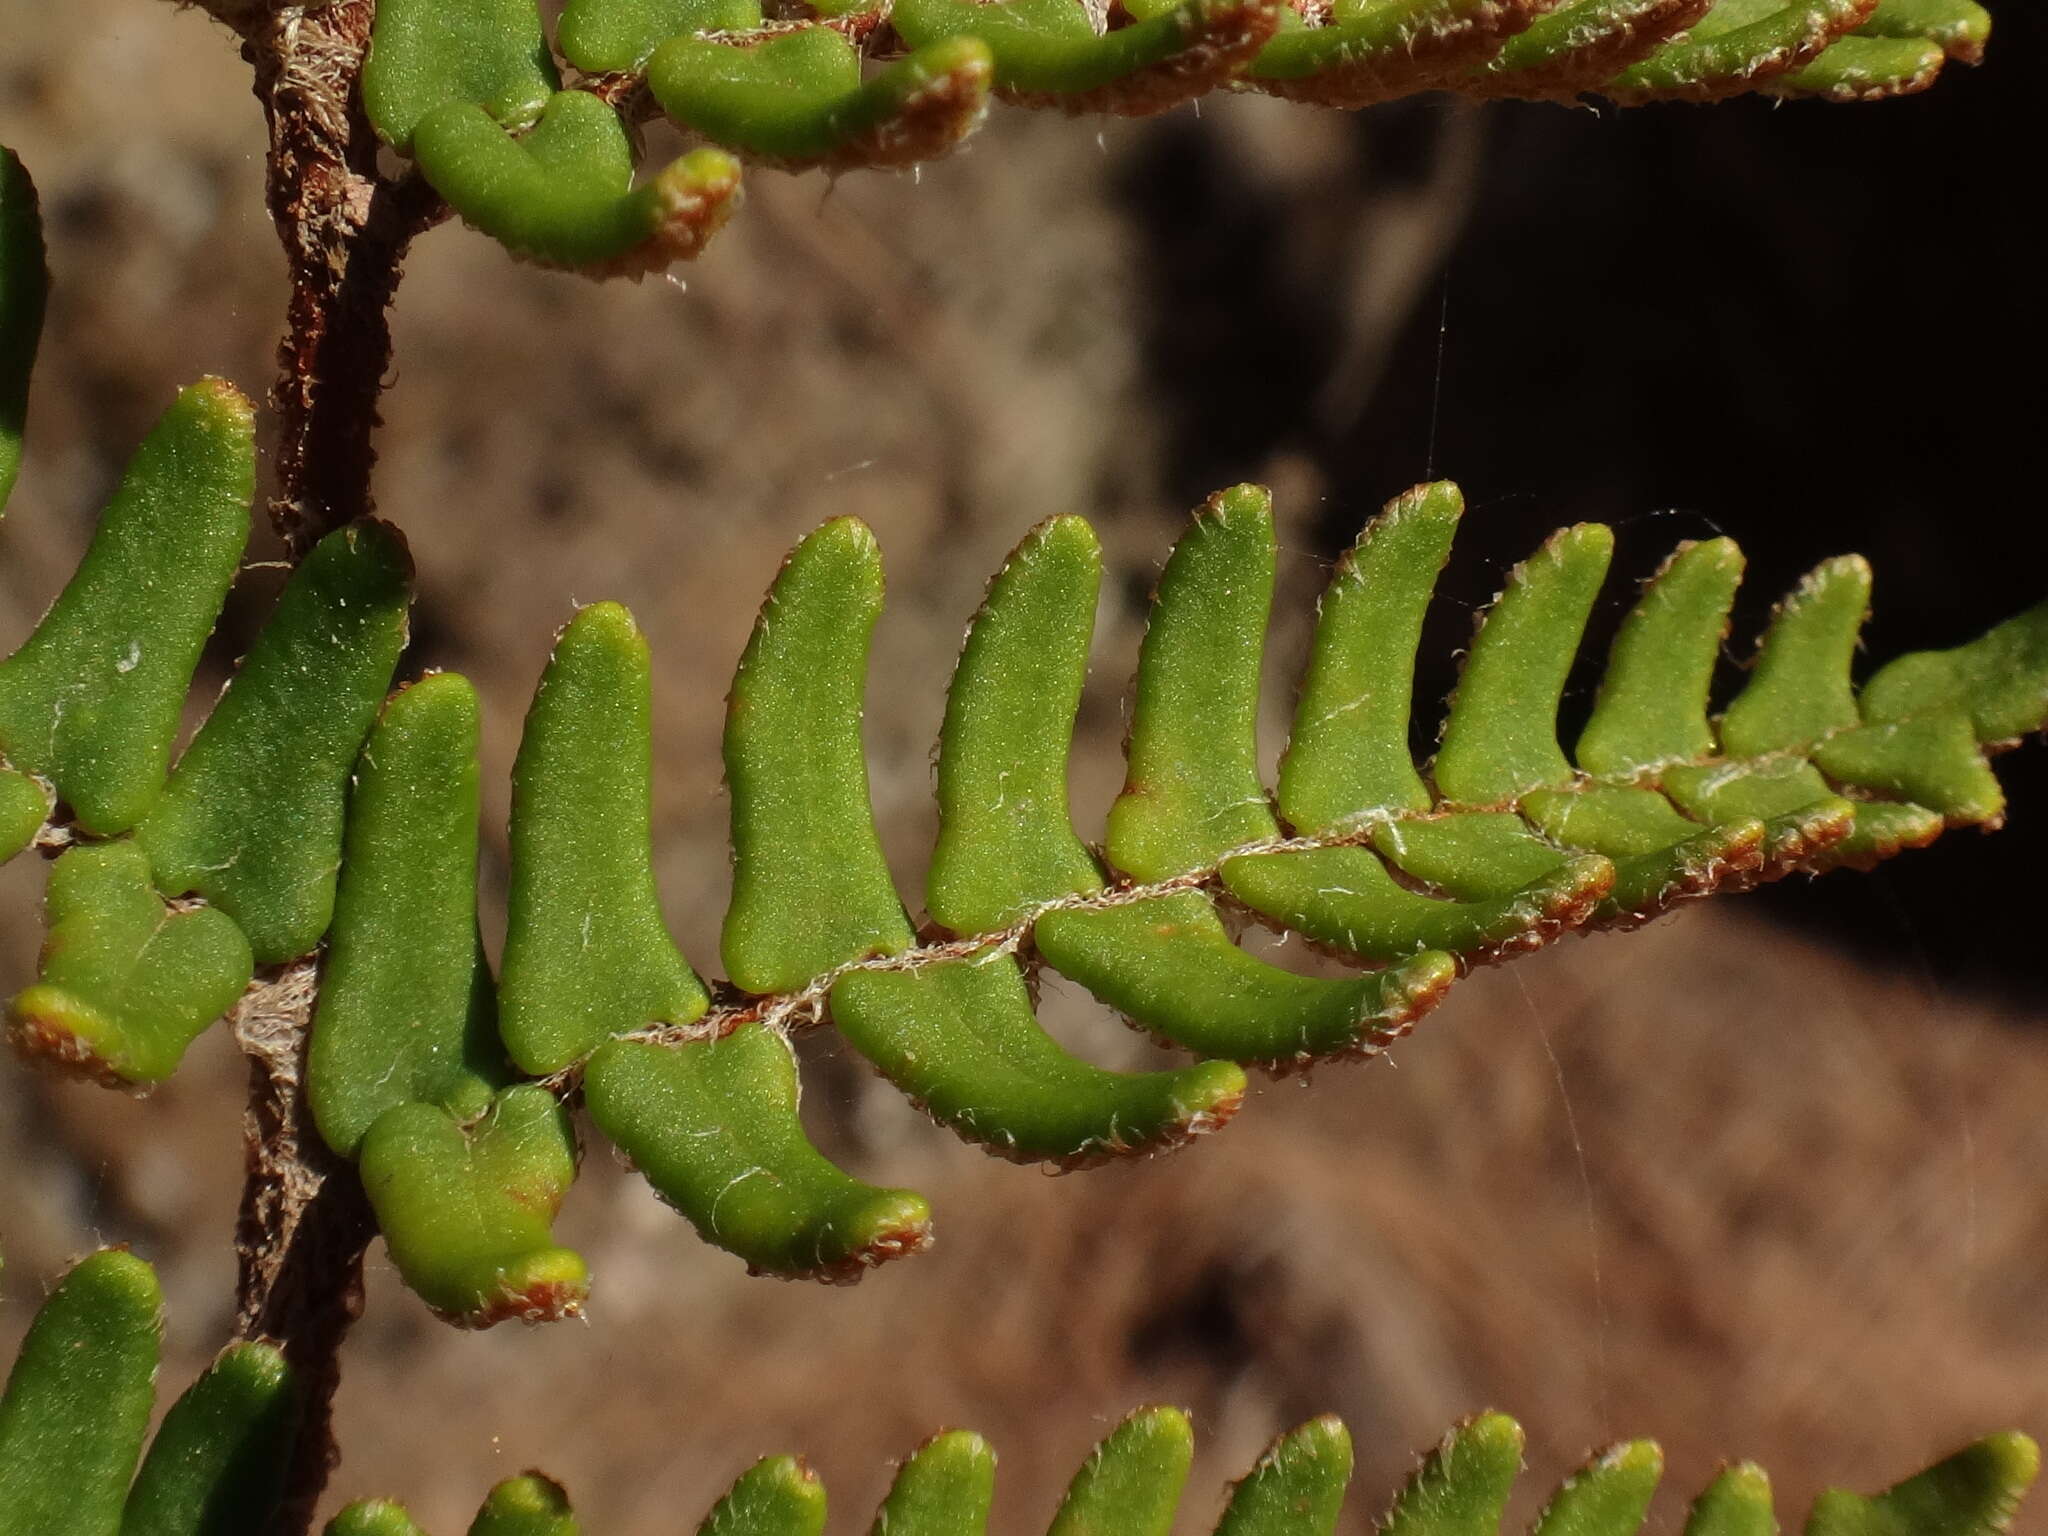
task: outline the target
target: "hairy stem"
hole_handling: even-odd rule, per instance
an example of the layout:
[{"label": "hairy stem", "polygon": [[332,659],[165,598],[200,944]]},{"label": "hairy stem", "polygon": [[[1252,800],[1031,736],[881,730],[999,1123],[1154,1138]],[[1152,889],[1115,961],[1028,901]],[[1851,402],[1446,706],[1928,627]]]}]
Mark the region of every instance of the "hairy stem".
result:
[{"label": "hairy stem", "polygon": [[[377,141],[355,106],[356,87],[374,19],[374,0],[332,0],[320,5],[285,4],[278,0],[206,0],[205,9],[241,35],[270,128],[266,198],[285,255],[291,293],[272,400],[281,425],[270,514],[295,563],[329,532],[371,512],[372,435],[392,349],[387,313],[410,241],[443,215],[439,201],[416,177],[393,181],[377,172]],[[356,1170],[328,1150],[313,1124],[303,1090],[308,1035],[318,991],[318,961],[311,957],[260,975],[233,1015],[237,1041],[250,1060],[246,1179],[238,1223],[237,1335],[276,1342],[295,1366],[303,1393],[302,1416],[274,1532],[294,1536],[306,1531],[337,1455],[330,1425],[340,1346],[361,1305],[363,1255],[376,1229]]]},{"label": "hairy stem", "polygon": [[282,1346],[301,1383],[302,1416],[275,1528],[280,1534],[305,1531],[337,1455],[331,1430],[331,1403],[338,1380],[338,1348],[361,1308],[363,1255],[376,1227],[354,1167],[329,1152],[315,1128],[303,1089],[310,1020],[317,994],[317,962],[307,959],[263,973],[238,1006],[233,1019],[237,1042],[250,1060],[250,1087],[245,1119],[247,1170],[236,1234],[238,1265],[236,1337],[272,1341]]},{"label": "hairy stem", "polygon": [[415,176],[391,182],[377,173],[377,140],[353,100],[374,17],[374,0],[332,0],[321,7],[279,6],[249,35],[248,46],[270,127],[267,199],[285,253],[292,292],[272,400],[281,424],[271,516],[295,560],[327,533],[371,511],[372,434],[378,423],[377,403],[391,359],[388,311],[410,241],[444,214],[438,198]]}]

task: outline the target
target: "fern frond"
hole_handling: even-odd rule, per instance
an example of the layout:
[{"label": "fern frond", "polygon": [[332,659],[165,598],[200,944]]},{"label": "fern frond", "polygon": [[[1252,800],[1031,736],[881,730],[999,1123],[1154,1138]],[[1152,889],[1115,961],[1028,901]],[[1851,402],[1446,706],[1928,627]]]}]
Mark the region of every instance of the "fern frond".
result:
[{"label": "fern frond", "polygon": [[[1805,1527],[1808,1536],[1993,1536],[2008,1529],[2038,1470],[2038,1449],[2025,1435],[1989,1436],[1874,1498],[1837,1490],[1821,1494]],[[1174,1408],[1146,1408],[1133,1413],[1095,1449],[1073,1480],[1050,1529],[1053,1536],[1166,1536],[1181,1498],[1193,1445],[1188,1419]],[[1521,1461],[1523,1431],[1506,1415],[1487,1412],[1455,1425],[1419,1466],[1375,1527],[1386,1536],[1498,1536]],[[1353,1466],[1351,1438],[1341,1420],[1325,1415],[1279,1438],[1233,1488],[1214,1530],[1218,1536],[1330,1536],[1338,1527]],[[872,1528],[892,1536],[983,1536],[993,1499],[997,1457],[978,1434],[952,1430],[932,1438],[902,1463]],[[1642,1530],[1663,1473],[1663,1454],[1653,1442],[1633,1440],[1597,1453],[1555,1490],[1532,1527],[1534,1536],[1632,1536]],[[819,1536],[826,1515],[824,1487],[802,1462],[783,1456],[766,1459],[745,1474],[698,1528],[699,1536]],[[1769,1536],[1777,1529],[1768,1477],[1744,1463],[1724,1470],[1690,1506],[1684,1536]],[[559,1485],[530,1472],[494,1487],[470,1530],[501,1536],[573,1536],[580,1528]],[[328,1536],[419,1536],[400,1508],[382,1500],[350,1505],[327,1526]]]},{"label": "fern frond", "polygon": [[[1255,726],[1275,542],[1265,493],[1242,486],[1205,506],[1163,571],[1139,666],[1125,785],[1099,857],[1070,826],[1066,761],[1090,643],[1100,558],[1086,524],[1060,518],[1032,532],[993,583],[955,671],[938,758],[940,828],[921,931],[897,898],[875,835],[859,732],[869,636],[881,608],[880,558],[865,527],[841,519],[804,540],[779,574],[737,673],[725,737],[736,875],[722,949],[732,981],[716,1005],[670,941],[651,893],[646,648],[623,609],[588,608],[564,631],[530,716],[515,783],[511,912],[501,1024],[515,1064],[566,1089],[582,1078],[594,1119],[706,1236],[768,1273],[846,1278],[926,1241],[924,1203],[837,1171],[802,1137],[784,1031],[826,1019],[904,1092],[963,1135],[1003,1155],[1070,1166],[1175,1145],[1228,1119],[1243,1092],[1242,1065],[1281,1071],[1384,1048],[1435,1002],[1462,968],[1529,949],[1569,930],[1640,923],[1681,899],[1892,853],[1954,824],[1995,824],[2003,807],[1985,750],[2048,721],[2048,605],[1956,651],[1903,658],[1854,690],[1849,669],[1868,590],[1860,561],[1830,562],[1779,610],[1748,679],[1718,718],[1709,713],[1716,665],[1741,561],[1727,540],[1685,547],[1651,581],[1617,638],[1592,716],[1569,757],[1557,740],[1558,704],[1613,547],[1604,528],[1566,529],[1517,570],[1479,628],[1430,765],[1407,756],[1414,655],[1463,504],[1440,484],[1403,496],[1365,532],[1327,593],[1276,795],[1260,781]],[[1178,1071],[1114,1074],[1072,1057],[1036,1024],[1027,981],[1033,963],[1073,976],[1147,1031],[1212,1059]],[[1246,910],[1372,968],[1348,980],[1290,973],[1237,947],[1228,921]],[[436,1028],[453,1039],[460,1011],[451,996]],[[416,1013],[359,1029],[417,1028]]]},{"label": "fern frond", "polygon": [[[978,126],[992,96],[1021,106],[1145,117],[1224,88],[1351,110],[1429,90],[1571,102],[1595,93],[1618,103],[1717,99],[1751,91],[1852,102],[1925,89],[1948,60],[1978,61],[1991,21],[1975,0],[1127,0],[1115,7],[1070,0],[786,0],[766,10],[759,0],[569,0],[551,45],[532,0],[381,0],[362,96],[371,123],[463,218],[526,259],[594,274],[638,275],[695,254],[736,204],[739,167],[725,152],[780,170],[901,168],[946,154]],[[709,144],[634,191],[628,118],[657,111]]]},{"label": "fern frond", "polygon": [[[533,702],[514,770],[508,934],[495,993],[477,924],[478,702],[463,678],[432,675],[379,704],[402,645],[409,573],[402,543],[379,524],[344,529],[316,549],[181,761],[169,767],[180,706],[246,525],[252,447],[246,405],[213,381],[184,393],[138,454],[72,583],[0,675],[0,783],[22,787],[18,839],[56,847],[42,975],[10,1007],[15,1043],[33,1057],[113,1083],[157,1083],[260,968],[326,950],[310,1044],[308,1101],[330,1146],[358,1160],[398,1267],[436,1311],[470,1325],[575,1312],[587,1293],[584,1265],[549,1235],[577,1165],[570,1096],[706,1237],[764,1273],[846,1280],[930,1241],[926,1202],[835,1168],[803,1133],[789,1032],[824,1021],[933,1117],[998,1155],[1065,1168],[1178,1146],[1229,1121],[1252,1067],[1278,1073],[1385,1049],[1439,1001],[1461,971],[1585,929],[1641,923],[1682,899],[1890,855],[1955,825],[1996,826],[2005,808],[1987,753],[2048,724],[2048,603],[1955,650],[1898,658],[1857,689],[1851,672],[1871,575],[1853,556],[1824,563],[1779,607],[1744,683],[1716,716],[1714,676],[1742,559],[1727,539],[1681,547],[1649,583],[1615,640],[1589,721],[1567,755],[1557,710],[1614,547],[1604,527],[1566,528],[1514,571],[1477,630],[1430,763],[1409,756],[1415,652],[1463,507],[1451,484],[1418,487],[1376,518],[1332,575],[1275,789],[1262,781],[1256,723],[1276,550],[1269,498],[1254,486],[1222,492],[1201,509],[1162,571],[1138,665],[1125,781],[1097,851],[1074,832],[1065,787],[1101,575],[1094,533],[1075,517],[1034,529],[994,580],[959,657],[938,749],[939,832],[920,926],[897,894],[873,826],[860,724],[883,575],[873,534],[851,518],[826,524],[793,551],[770,591],[734,681],[725,736],[735,876],[721,950],[731,981],[707,988],[670,938],[653,885],[649,650],[627,611],[586,607],[563,629]],[[1075,979],[1140,1029],[1206,1059],[1163,1071],[1115,1073],[1068,1053],[1036,1021],[1031,977],[1042,966]],[[1250,954],[1233,932],[1250,915],[1360,965],[1353,976],[1306,976]]]}]

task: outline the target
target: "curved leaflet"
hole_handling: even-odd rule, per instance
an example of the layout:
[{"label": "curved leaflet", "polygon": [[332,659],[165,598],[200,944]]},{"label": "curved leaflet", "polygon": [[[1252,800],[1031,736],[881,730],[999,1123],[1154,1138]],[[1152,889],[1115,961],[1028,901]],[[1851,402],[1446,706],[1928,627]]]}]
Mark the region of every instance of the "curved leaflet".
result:
[{"label": "curved leaflet", "polygon": [[578,1314],[588,1289],[587,1268],[579,1255],[552,1243],[551,1222],[575,1174],[577,1147],[567,1113],[544,1088],[526,1083],[503,1090],[479,1119],[466,1125],[432,1104],[408,1103],[387,1111],[370,1129],[359,1151],[362,1178],[392,1258],[410,1287],[445,1319],[465,1327],[487,1327],[512,1317],[534,1322]]},{"label": "curved leaflet", "polygon": [[600,275],[642,275],[697,256],[739,204],[741,170],[731,157],[713,148],[694,149],[636,189],[632,137],[614,108],[587,91],[569,90],[552,95],[531,131],[515,139],[481,107],[467,102],[448,102],[420,118],[411,143],[422,173],[464,220],[528,261]]},{"label": "curved leaflet", "polygon": [[562,632],[534,697],[513,771],[510,890],[499,1021],[507,1049],[524,1071],[547,1075],[579,1061],[607,1039],[657,1022],[688,1024],[704,1013],[709,996],[669,936],[656,893],[651,858],[651,701],[647,644],[628,612],[614,603],[583,608]]},{"label": "curved leaflet", "polygon": [[163,788],[188,687],[234,576],[247,537],[254,484],[253,409],[248,401],[225,381],[207,378],[183,391],[136,451],[74,576],[22,646],[0,666],[0,747],[10,765],[48,778],[84,830],[100,836],[128,831],[148,811]]},{"label": "curved leaflet", "polygon": [[260,1536],[282,1497],[290,1450],[300,1415],[295,1373],[277,1348],[261,1343],[230,1345],[169,1409],[127,1495],[120,1536]]},{"label": "curved leaflet", "polygon": [[383,699],[405,638],[412,564],[395,530],[367,521],[338,530],[320,543],[288,582],[275,611],[136,834],[166,895],[200,894],[236,920],[259,963],[285,962],[310,952],[325,932],[332,914],[349,773]]},{"label": "curved leaflet", "polygon": [[509,1075],[497,1037],[493,992],[476,917],[479,710],[473,688],[455,673],[430,676],[394,695],[365,743],[350,792],[341,872],[309,1051],[308,1098],[322,1135],[336,1152],[353,1158],[367,1130],[388,1110],[412,1102],[435,1104],[462,1120],[481,1114]]},{"label": "curved leaflet", "polygon": [[866,1268],[927,1246],[931,1236],[926,1201],[911,1191],[878,1189],[844,1174],[812,1146],[797,1119],[797,1068],[787,1042],[762,1023],[746,1023],[724,1036],[668,1045],[616,1039],[599,1048],[585,1071],[585,1094],[592,1119],[666,1199],[688,1217],[704,1239],[737,1254],[757,1273],[847,1281],[858,1279]]},{"label": "curved leaflet", "polygon": [[163,1299],[151,1267],[121,1250],[96,1253],[74,1268],[44,1302],[24,1339],[0,1401],[0,1513],[11,1536],[119,1536],[124,1501],[150,1419]]}]

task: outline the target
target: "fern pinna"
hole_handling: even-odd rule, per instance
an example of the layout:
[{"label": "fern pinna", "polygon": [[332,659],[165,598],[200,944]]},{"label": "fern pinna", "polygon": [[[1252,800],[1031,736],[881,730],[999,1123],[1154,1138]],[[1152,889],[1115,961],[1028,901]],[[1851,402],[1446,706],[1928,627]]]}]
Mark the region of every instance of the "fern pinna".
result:
[{"label": "fern pinna", "polygon": [[[707,1239],[764,1273],[846,1280],[929,1241],[930,1211],[915,1192],[870,1186],[828,1162],[801,1130],[790,1031],[828,1021],[895,1086],[962,1135],[1003,1156],[1064,1168],[1176,1146],[1230,1119],[1252,1067],[1278,1073],[1383,1049],[1437,1002],[1462,970],[1579,930],[1638,923],[1684,897],[1885,857],[1957,825],[1995,826],[2004,806],[1986,754],[2048,723],[2048,603],[1955,650],[1900,657],[1855,687],[1850,670],[1871,579],[1860,559],[1827,562],[1779,607],[1741,689],[1714,715],[1715,668],[1742,561],[1726,539],[1682,546],[1648,585],[1615,642],[1591,717],[1568,757],[1557,740],[1557,707],[1613,545],[1601,526],[1564,529],[1512,573],[1474,638],[1432,762],[1409,756],[1412,670],[1425,610],[1462,512],[1454,486],[1418,487],[1373,521],[1333,574],[1274,793],[1260,780],[1255,722],[1276,546],[1266,493],[1239,486],[1200,508],[1162,573],[1138,666],[1126,781],[1098,852],[1072,829],[1064,784],[1101,575],[1092,530],[1068,516],[1034,529],[994,581],[959,659],[939,746],[939,833],[920,927],[899,898],[877,845],[859,733],[868,641],[883,601],[876,541],[857,520],[831,521],[797,546],[775,580],[736,675],[725,734],[735,878],[721,949],[729,981],[709,988],[669,940],[650,872],[649,653],[629,614],[610,603],[583,608],[563,630],[536,694],[514,770],[508,931],[495,984],[477,931],[478,701],[464,678],[431,674],[386,699],[403,642],[411,569],[397,533],[367,520],[330,534],[293,573],[268,623],[182,758],[171,755],[184,695],[245,541],[253,475],[252,412],[230,386],[207,380],[183,392],[138,451],[74,579],[0,673],[0,784],[12,852],[34,841],[53,855],[41,976],[10,1005],[15,1044],[42,1061],[119,1084],[157,1083],[253,979],[318,987],[305,1089],[322,1137],[359,1167],[395,1263],[436,1311],[470,1325],[575,1312],[588,1290],[584,1262],[549,1235],[577,1164],[573,1100]],[[1068,1054],[1034,1018],[1031,973],[1043,965],[1075,979],[1140,1028],[1202,1059],[1171,1071],[1112,1073]],[[1360,965],[1342,980],[1283,970],[1237,945],[1232,926],[1248,914]]]},{"label": "fern pinna", "polygon": [[[120,1250],[104,1250],[80,1262],[41,1305],[0,1398],[0,1507],[19,1536],[258,1536],[276,1511],[297,1404],[293,1366],[268,1343],[231,1345],[172,1405],[146,1450],[162,1321],[162,1299],[151,1266]],[[1833,1489],[1818,1497],[1804,1528],[1808,1536],[1994,1536],[2007,1530],[2038,1472],[2039,1450],[2024,1434],[1992,1434],[1874,1497]],[[1152,1406],[1130,1414],[1098,1444],[1074,1476],[1052,1520],[1048,1536],[1169,1536],[1190,1475],[1194,1437],[1186,1413]],[[1420,1463],[1376,1527],[1390,1536],[1497,1536],[1522,1462],[1523,1434],[1512,1418],[1487,1412],[1455,1425]],[[1216,1536],[1329,1536],[1337,1528],[1353,1466],[1352,1441],[1342,1421],[1324,1415],[1280,1437],[1227,1495]],[[935,1435],[901,1463],[872,1527],[881,1536],[985,1536],[995,1493],[996,1454],[978,1434],[954,1430]],[[1535,1521],[1534,1536],[1633,1536],[1644,1528],[1664,1467],[1655,1443],[1632,1440],[1597,1453],[1553,1492]],[[771,1455],[743,1473],[698,1528],[699,1536],[821,1536],[827,1512],[825,1487],[800,1459]],[[581,1528],[560,1485],[531,1471],[492,1487],[470,1528],[470,1536],[576,1536]],[[1777,1529],[1768,1477],[1746,1462],[1725,1467],[1690,1506],[1684,1536],[1768,1536]],[[327,1536],[422,1536],[403,1506],[380,1498],[348,1504],[326,1525]]]},{"label": "fern pinna", "polygon": [[[1618,103],[1715,99],[1749,91],[1850,101],[1902,94],[1930,86],[1947,59],[1978,60],[1991,20],[1975,0],[1125,0],[781,0],[568,0],[551,43],[534,0],[380,0],[363,78],[362,104],[379,137],[415,162],[427,185],[456,213],[524,258],[592,273],[643,273],[696,254],[737,204],[742,159],[785,170],[905,167],[947,153],[979,123],[992,96],[1020,105],[1142,117],[1227,88],[1352,109],[1428,90],[1572,102],[1591,92]],[[634,124],[657,113],[704,142],[637,186]],[[207,0],[208,8],[232,21],[235,6]]]}]

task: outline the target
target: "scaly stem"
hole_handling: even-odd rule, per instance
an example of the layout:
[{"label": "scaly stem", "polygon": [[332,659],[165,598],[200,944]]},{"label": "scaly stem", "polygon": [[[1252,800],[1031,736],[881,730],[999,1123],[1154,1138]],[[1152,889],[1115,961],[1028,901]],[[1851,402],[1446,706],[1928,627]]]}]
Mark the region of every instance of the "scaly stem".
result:
[{"label": "scaly stem", "polygon": [[250,1088],[245,1120],[247,1170],[236,1234],[238,1269],[236,1337],[279,1343],[301,1382],[302,1414],[275,1529],[282,1536],[306,1531],[337,1454],[331,1431],[331,1403],[338,1380],[338,1353],[345,1334],[361,1310],[363,1256],[376,1227],[355,1169],[328,1150],[313,1123],[302,1087],[310,1023],[317,992],[317,962],[309,958],[262,974],[233,1014],[236,1040],[250,1060]]},{"label": "scaly stem", "polygon": [[[205,8],[241,35],[270,128],[266,197],[286,258],[291,293],[273,400],[281,424],[270,513],[295,562],[327,533],[371,512],[372,433],[392,347],[387,312],[410,240],[442,216],[439,200],[416,177],[391,182],[377,173],[377,142],[354,103],[374,16],[374,0],[335,0],[309,7],[271,0],[211,0]],[[313,1124],[303,1089],[309,1030],[319,987],[316,957],[262,973],[234,1014],[235,1034],[252,1067],[245,1126],[249,1161],[238,1223],[237,1336],[276,1342],[292,1362],[302,1385],[303,1415],[274,1532],[294,1536],[306,1531],[337,1455],[330,1426],[341,1341],[360,1310],[363,1255],[376,1228],[354,1167],[328,1150]]]},{"label": "scaly stem", "polygon": [[270,123],[267,199],[286,257],[291,289],[286,333],[279,350],[280,374],[272,396],[281,423],[271,515],[296,560],[333,529],[371,512],[372,433],[378,424],[377,402],[391,358],[388,310],[410,240],[444,215],[439,199],[415,176],[392,182],[376,172],[377,140],[353,100],[374,17],[374,0],[332,0],[321,7],[278,6],[249,36],[245,48],[257,70],[256,89]]}]

